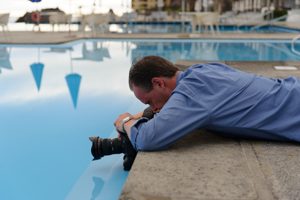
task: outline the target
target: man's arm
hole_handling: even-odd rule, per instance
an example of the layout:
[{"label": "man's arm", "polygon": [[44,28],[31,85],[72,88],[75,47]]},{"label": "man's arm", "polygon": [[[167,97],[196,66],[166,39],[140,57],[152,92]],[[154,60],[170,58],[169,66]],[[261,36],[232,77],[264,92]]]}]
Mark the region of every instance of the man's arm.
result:
[{"label": "man's arm", "polygon": [[141,118],[140,120],[126,123],[125,128],[130,133],[129,137],[135,149],[140,150],[148,151],[149,150],[158,150],[167,148],[170,145],[193,130],[206,126],[210,119],[210,113],[209,106],[207,101],[203,101],[199,98],[194,96],[190,96],[189,93],[182,94],[180,93],[175,93],[171,97],[161,110],[159,113],[158,113],[150,120],[146,118]]}]

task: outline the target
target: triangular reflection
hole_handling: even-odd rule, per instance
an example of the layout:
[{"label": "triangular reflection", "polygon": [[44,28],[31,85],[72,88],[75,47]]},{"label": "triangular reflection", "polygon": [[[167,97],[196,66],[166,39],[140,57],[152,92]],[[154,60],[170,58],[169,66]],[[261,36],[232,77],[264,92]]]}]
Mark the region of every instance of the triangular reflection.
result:
[{"label": "triangular reflection", "polygon": [[40,90],[41,82],[43,73],[44,65],[43,63],[37,62],[39,63],[34,63],[30,65],[31,70],[36,84],[38,91]]},{"label": "triangular reflection", "polygon": [[30,65],[31,71],[33,75],[35,83],[37,87],[37,90],[40,91],[42,79],[44,68],[45,65],[41,62],[40,61],[40,49],[38,46],[37,51],[37,62],[33,63]]},{"label": "triangular reflection", "polygon": [[77,102],[79,91],[81,79],[81,75],[80,75],[76,73],[71,73],[67,75],[65,77],[68,87],[72,100],[74,108],[78,107],[77,106]]}]

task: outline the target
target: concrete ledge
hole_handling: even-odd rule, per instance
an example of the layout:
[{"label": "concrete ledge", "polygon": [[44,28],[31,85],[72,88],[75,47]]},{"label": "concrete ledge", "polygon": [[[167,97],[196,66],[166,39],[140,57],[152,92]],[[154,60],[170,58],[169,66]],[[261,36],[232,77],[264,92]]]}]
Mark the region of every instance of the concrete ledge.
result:
[{"label": "concrete ledge", "polygon": [[198,131],[182,140],[170,149],[166,151],[147,153],[139,153],[137,160],[129,176],[120,199],[135,199],[137,200],[150,199],[239,199],[243,198],[248,199],[256,199],[257,194],[248,172],[247,163],[235,158],[243,158],[243,153],[240,149],[240,145],[238,141],[234,141],[218,137],[203,131]]},{"label": "concrete ledge", "polygon": [[180,141],[168,150],[159,152],[140,152],[124,187],[120,199],[125,200],[129,199],[136,200],[202,199],[205,200],[210,199],[235,200],[244,199],[251,200],[258,199],[262,200],[275,199],[299,199],[300,195],[300,169],[299,165],[300,157],[300,147],[296,144],[260,141],[243,141],[224,138],[205,131],[196,131]]},{"label": "concrete ledge", "polygon": [[299,34],[291,33],[270,34],[260,33],[221,33],[217,34],[205,33],[176,33],[154,34],[126,34],[108,33],[104,33],[80,32],[42,32],[20,31],[15,31],[11,32],[0,32],[0,43],[5,44],[59,44],[81,39],[89,39],[93,38],[98,39],[276,39],[288,39],[290,40]]},{"label": "concrete ledge", "polygon": [[[266,61],[209,61],[211,62],[221,62],[226,64],[243,71],[252,73],[268,77],[274,77],[279,78],[291,76],[295,76],[300,77],[300,62],[296,61],[272,61],[274,62]],[[199,63],[207,63],[208,61],[203,61],[199,60],[194,61],[184,60],[178,60],[176,63],[179,67],[182,71],[183,70],[188,66]],[[277,70],[273,67],[276,66],[294,66],[298,68],[298,70]]]},{"label": "concrete ledge", "polygon": [[[168,200],[195,199],[206,200],[210,199],[217,200],[238,200],[243,199],[247,200],[296,199],[300,199],[300,144],[273,142],[267,141],[241,140],[226,138],[203,130],[199,130],[192,133],[175,144],[168,150],[157,152],[139,152],[120,197],[121,200]],[[294,72],[277,72],[272,66],[277,65],[291,64],[300,67],[300,63],[270,62],[224,62],[253,73],[262,74],[270,76],[277,76],[300,75],[298,71]],[[180,61],[177,63],[183,65],[198,63],[202,61]]]}]

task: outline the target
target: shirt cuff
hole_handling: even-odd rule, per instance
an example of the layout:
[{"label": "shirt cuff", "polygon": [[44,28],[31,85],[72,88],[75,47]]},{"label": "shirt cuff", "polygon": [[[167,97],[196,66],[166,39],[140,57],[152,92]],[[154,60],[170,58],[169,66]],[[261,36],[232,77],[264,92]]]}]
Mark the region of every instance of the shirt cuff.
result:
[{"label": "shirt cuff", "polygon": [[138,150],[137,143],[137,138],[139,133],[139,129],[142,124],[147,122],[148,120],[149,122],[149,119],[145,117],[143,117],[141,118],[135,122],[131,128],[130,133],[130,140],[132,144],[133,147],[137,150]]}]

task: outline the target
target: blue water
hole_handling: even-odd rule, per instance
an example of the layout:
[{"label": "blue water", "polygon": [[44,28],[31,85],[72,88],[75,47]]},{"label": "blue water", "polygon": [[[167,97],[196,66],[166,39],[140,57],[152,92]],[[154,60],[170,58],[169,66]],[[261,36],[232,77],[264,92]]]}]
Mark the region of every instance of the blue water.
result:
[{"label": "blue water", "polygon": [[[187,22],[183,23],[183,22],[176,21],[174,22],[139,22],[121,23],[117,23],[118,27],[121,32],[130,33],[181,33],[183,32],[188,33],[192,33],[192,28],[191,23]],[[252,25],[243,25],[239,26],[235,25],[219,25],[218,27],[220,32],[243,32],[266,33],[300,33],[300,28],[291,28],[273,25],[266,25],[257,27]],[[206,32],[211,30],[206,30],[197,26],[194,32]],[[216,31],[216,26],[215,29]]]},{"label": "blue water", "polygon": [[[134,40],[127,43],[131,48],[131,54],[133,59],[134,59],[148,55],[157,55],[162,56],[174,62],[178,60],[191,60],[214,61],[290,61],[299,61],[300,59],[299,55],[295,54],[291,51],[291,42],[287,40],[206,40],[193,39],[189,40],[148,40],[150,41]],[[295,48],[300,52],[300,44],[296,42]]]},{"label": "blue water", "polygon": [[223,25],[225,26],[220,26],[219,28],[221,32],[232,32],[236,31],[241,32],[249,32],[268,33],[300,33],[300,29],[298,28],[291,28],[279,26],[274,25],[270,25],[258,26],[258,27],[251,25],[243,25],[239,26],[229,25]]},{"label": "blue water", "polygon": [[[136,113],[145,107],[136,100],[127,85],[127,75],[131,63],[142,56],[151,55],[160,55],[174,62],[178,60],[196,60],[211,61],[224,60],[299,61],[300,57],[292,53],[290,43],[286,41],[246,40],[223,41],[209,40],[84,40],[61,45],[41,45],[37,46],[29,45],[0,45],[0,146],[0,199],[16,200],[21,199],[39,200],[68,199],[117,199],[120,193],[128,174],[122,170],[122,155],[110,156],[94,162],[91,161],[89,136],[96,135],[103,137],[116,137],[113,122],[120,113],[127,112]],[[296,44],[296,48],[300,49],[300,45]]]},{"label": "blue water", "polygon": [[[131,62],[121,42],[82,42],[69,46],[1,46],[0,61],[1,72],[0,77],[0,157],[1,161],[0,170],[0,199],[31,199],[73,199],[74,194],[79,199],[95,199],[101,193],[109,199],[117,199],[128,173],[122,170],[122,155],[117,155],[114,159],[106,158],[95,162],[91,162],[89,135],[98,135],[105,137],[114,137],[116,134],[112,123],[121,112],[138,112],[143,106],[134,97],[127,86],[127,74]],[[82,77],[78,88],[78,82],[71,83],[70,90],[65,77],[71,74],[78,74]],[[43,71],[40,67],[33,74],[32,65],[39,63],[44,64]],[[78,91],[77,99],[72,100],[72,91]],[[80,198],[78,193],[85,194],[85,198]],[[78,101],[75,107],[74,101]],[[79,183],[85,180],[85,184]]]}]

